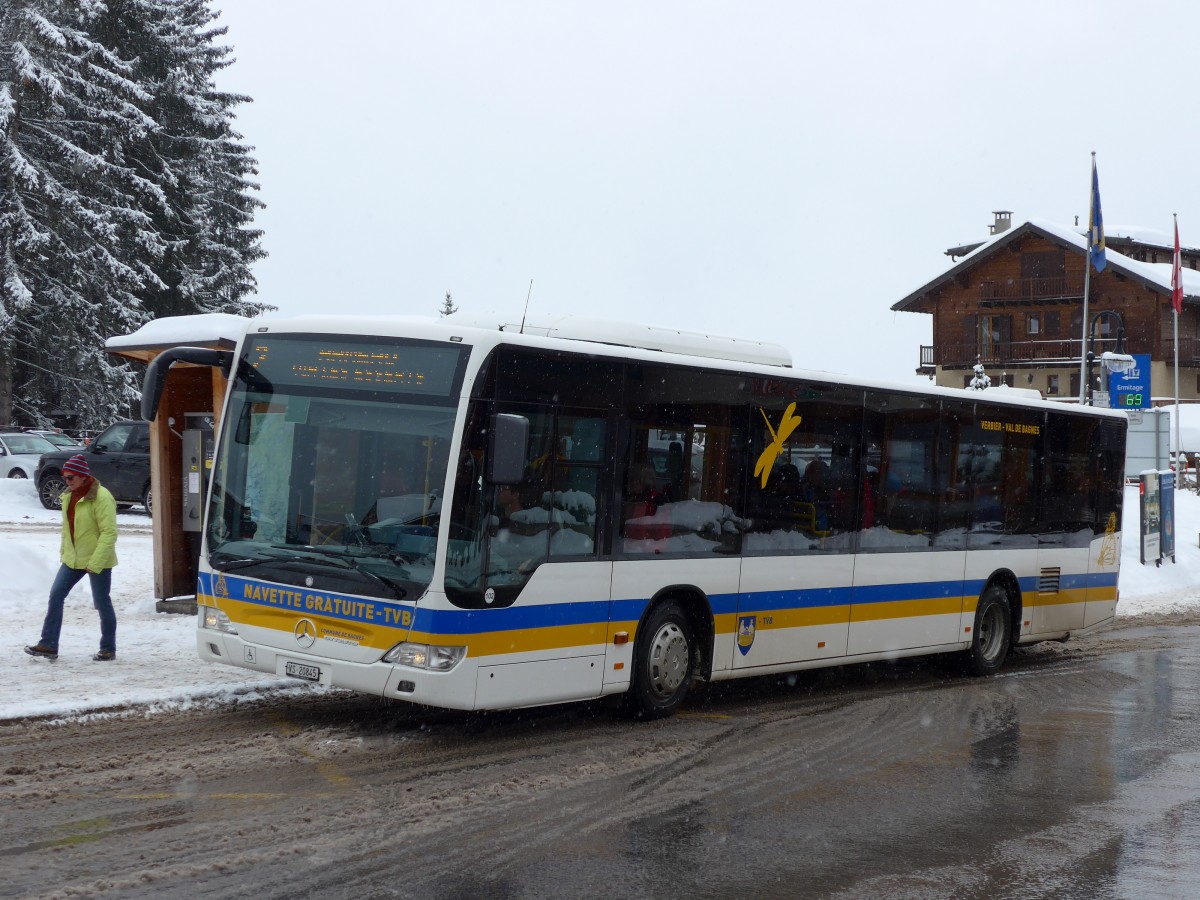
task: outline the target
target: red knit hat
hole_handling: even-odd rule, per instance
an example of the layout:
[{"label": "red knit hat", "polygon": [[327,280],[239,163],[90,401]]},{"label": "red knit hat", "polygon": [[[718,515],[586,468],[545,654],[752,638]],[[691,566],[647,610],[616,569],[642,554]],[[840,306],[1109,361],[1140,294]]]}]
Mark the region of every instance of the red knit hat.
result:
[{"label": "red knit hat", "polygon": [[86,477],[90,477],[90,470],[87,460],[83,454],[76,454],[69,459],[63,466],[63,472],[71,472]]}]

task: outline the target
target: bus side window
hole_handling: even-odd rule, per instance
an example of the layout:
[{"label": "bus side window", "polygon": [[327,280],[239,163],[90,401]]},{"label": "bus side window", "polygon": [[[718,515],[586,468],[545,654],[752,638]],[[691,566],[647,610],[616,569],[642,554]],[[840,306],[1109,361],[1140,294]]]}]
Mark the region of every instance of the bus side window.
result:
[{"label": "bus side window", "polygon": [[556,456],[547,490],[550,529],[549,552],[552,557],[565,557],[594,554],[596,547],[596,529],[602,468],[607,434],[606,419],[595,415],[573,415],[560,412],[557,417],[556,434]]},{"label": "bus side window", "polygon": [[948,480],[943,461],[938,455],[939,414],[935,405],[924,399],[868,394],[863,434],[868,450],[866,457],[866,483],[874,488],[870,501],[870,517],[863,516],[859,547],[868,551],[932,549],[938,521],[939,485]]}]

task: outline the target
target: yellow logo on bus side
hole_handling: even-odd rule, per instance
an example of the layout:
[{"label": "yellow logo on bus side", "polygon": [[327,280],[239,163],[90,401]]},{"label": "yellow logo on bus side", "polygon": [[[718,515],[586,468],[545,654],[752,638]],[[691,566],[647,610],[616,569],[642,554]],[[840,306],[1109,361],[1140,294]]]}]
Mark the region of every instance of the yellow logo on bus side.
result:
[{"label": "yellow logo on bus side", "polygon": [[1116,535],[1117,525],[1115,513],[1110,513],[1106,525],[1105,536],[1102,543],[1098,563],[1102,567],[1117,565],[1117,544]]},{"label": "yellow logo on bus side", "polygon": [[792,402],[786,407],[777,433],[773,427],[763,408],[759,408],[773,439],[759,457],[754,471],[754,475],[761,477],[761,487],[766,488],[769,476],[775,462],[784,450],[784,444],[801,422],[802,417],[794,415],[796,403]]}]

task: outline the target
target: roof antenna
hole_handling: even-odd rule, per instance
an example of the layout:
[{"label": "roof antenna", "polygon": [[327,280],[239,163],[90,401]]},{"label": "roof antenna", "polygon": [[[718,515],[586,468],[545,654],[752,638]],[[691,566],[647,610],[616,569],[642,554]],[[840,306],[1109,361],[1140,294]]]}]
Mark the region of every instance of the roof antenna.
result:
[{"label": "roof antenna", "polygon": [[533,279],[531,278],[528,291],[520,328],[519,333],[523,334],[524,327],[532,288]]}]

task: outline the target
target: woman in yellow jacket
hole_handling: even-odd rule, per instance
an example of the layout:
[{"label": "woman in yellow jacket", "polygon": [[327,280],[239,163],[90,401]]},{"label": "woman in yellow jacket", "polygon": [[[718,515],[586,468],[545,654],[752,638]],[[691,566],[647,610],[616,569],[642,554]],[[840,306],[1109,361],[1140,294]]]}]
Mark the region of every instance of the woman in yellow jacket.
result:
[{"label": "woman in yellow jacket", "polygon": [[89,578],[94,605],[99,614],[101,628],[100,649],[92,659],[99,661],[111,661],[116,657],[116,618],[110,594],[112,569],[117,563],[115,548],[117,536],[115,501],[111,493],[92,477],[85,455],[76,454],[63,465],[63,475],[69,490],[61,496],[63,517],[60,569],[51,588],[48,607],[39,644],[24,648],[29,655],[53,660],[57,658],[65,598],[85,574]]}]

